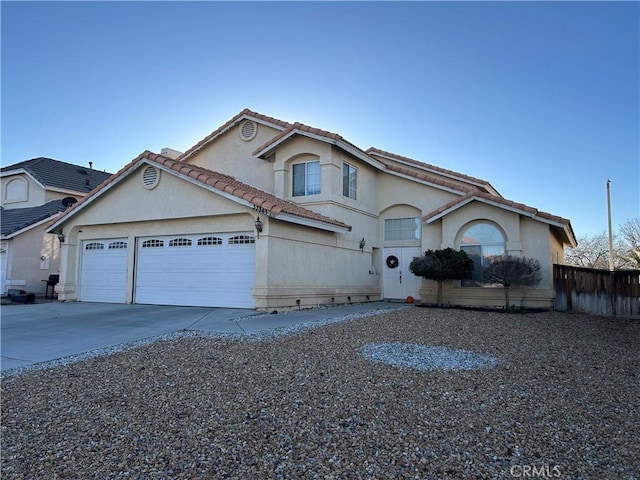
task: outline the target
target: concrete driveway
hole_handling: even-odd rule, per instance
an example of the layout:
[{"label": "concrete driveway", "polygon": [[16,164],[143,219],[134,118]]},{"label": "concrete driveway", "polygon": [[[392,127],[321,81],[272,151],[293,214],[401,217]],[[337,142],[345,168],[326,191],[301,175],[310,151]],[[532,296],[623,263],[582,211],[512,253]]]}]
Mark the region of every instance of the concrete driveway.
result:
[{"label": "concrete driveway", "polygon": [[4,372],[19,368],[125,344],[183,331],[200,331],[223,334],[248,334],[267,333],[297,325],[309,325],[347,315],[399,308],[399,304],[389,304],[382,302],[349,305],[332,308],[311,309],[270,315],[255,310],[199,307],[174,307],[170,306],[61,302],[28,305],[15,305],[3,306],[1,312],[1,349],[0,370]]}]

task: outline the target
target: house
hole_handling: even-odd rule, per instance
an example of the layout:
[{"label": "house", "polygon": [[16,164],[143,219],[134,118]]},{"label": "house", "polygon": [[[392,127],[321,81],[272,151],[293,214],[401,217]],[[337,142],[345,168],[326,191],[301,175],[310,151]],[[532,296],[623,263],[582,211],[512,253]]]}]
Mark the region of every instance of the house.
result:
[{"label": "house", "polygon": [[104,181],[112,174],[47,158],[36,158],[0,168],[1,194],[0,219],[1,234],[0,253],[1,264],[0,277],[0,293],[5,294],[9,288],[21,289],[35,293],[44,293],[47,284],[41,281],[59,272],[59,242],[57,236],[45,232],[46,225],[57,214],[86,195]]},{"label": "house", "polygon": [[[437,284],[414,276],[407,268],[411,260],[426,250],[451,247],[468,251],[479,264],[486,255],[503,253],[537,258],[542,266],[543,282],[537,287],[513,291],[512,297],[517,306],[553,307],[552,263],[562,263],[564,247],[576,244],[570,221],[503,198],[489,182],[375,148],[363,150],[337,134],[298,123],[290,123],[245,109],[178,157],[144,151],[102,185],[59,216],[47,230],[63,238],[60,282],[57,287],[60,299],[83,301],[233,307],[267,309],[384,299],[404,300],[409,296],[430,303],[436,300]],[[483,285],[478,276],[470,283],[453,282],[444,292],[446,302],[462,305],[502,305],[503,290]]]}]

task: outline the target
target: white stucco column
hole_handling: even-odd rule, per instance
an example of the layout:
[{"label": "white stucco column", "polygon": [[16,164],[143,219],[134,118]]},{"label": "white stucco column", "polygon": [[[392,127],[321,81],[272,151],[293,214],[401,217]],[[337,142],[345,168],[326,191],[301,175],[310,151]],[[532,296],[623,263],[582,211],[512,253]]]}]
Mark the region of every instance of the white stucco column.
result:
[{"label": "white stucco column", "polygon": [[77,246],[77,233],[63,232],[65,240],[60,242],[60,277],[59,282],[54,289],[58,295],[58,300],[63,301],[77,300],[77,275],[76,268]]}]

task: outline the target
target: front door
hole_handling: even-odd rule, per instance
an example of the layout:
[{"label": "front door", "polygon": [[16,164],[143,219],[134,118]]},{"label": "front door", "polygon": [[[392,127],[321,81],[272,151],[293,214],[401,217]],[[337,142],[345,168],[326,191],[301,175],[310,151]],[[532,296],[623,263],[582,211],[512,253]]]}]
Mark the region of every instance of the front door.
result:
[{"label": "front door", "polygon": [[395,247],[393,248],[383,248],[383,295],[385,299],[396,299],[405,300],[409,295],[418,300],[420,296],[419,292],[422,285],[422,278],[414,275],[409,269],[409,265],[414,257],[420,256],[422,252],[420,247]]}]

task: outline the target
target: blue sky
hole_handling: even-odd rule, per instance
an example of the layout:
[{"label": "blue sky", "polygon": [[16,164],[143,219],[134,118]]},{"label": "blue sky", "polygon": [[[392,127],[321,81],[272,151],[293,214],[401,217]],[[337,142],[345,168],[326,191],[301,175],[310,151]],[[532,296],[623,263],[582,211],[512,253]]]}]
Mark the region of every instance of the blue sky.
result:
[{"label": "blue sky", "polygon": [[374,147],[488,180],[504,197],[570,219],[577,236],[597,234],[607,229],[606,181],[610,178],[614,229],[629,218],[640,216],[640,2],[627,2],[31,2],[1,2],[2,44],[1,150],[3,166],[31,158],[44,156],[114,172],[146,149],[158,152],[165,146],[184,151],[246,107],[263,114],[336,132],[363,149]]}]

